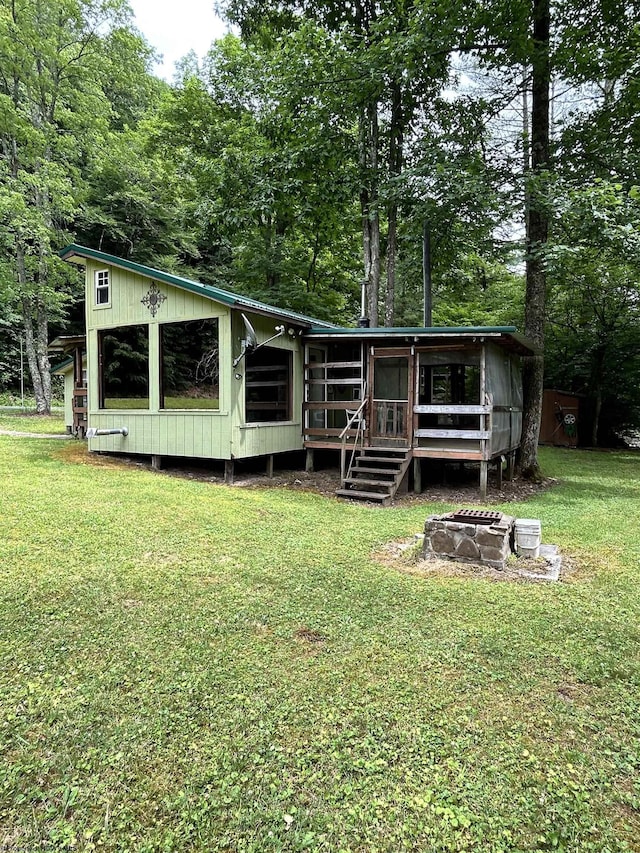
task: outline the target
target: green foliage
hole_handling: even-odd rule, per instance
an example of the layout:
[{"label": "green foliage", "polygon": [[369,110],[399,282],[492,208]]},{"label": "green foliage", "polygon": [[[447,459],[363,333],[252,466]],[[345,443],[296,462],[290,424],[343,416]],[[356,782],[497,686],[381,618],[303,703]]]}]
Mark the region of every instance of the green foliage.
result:
[{"label": "green foliage", "polygon": [[[556,239],[549,255],[549,274],[553,289],[548,350],[548,374],[553,385],[591,395],[596,401],[601,443],[607,442],[625,429],[635,428],[640,421],[640,319],[638,303],[640,272],[640,205],[634,191],[626,192],[621,185],[602,180],[576,189],[560,185],[554,189],[557,213]],[[598,437],[594,431],[593,444]]]},{"label": "green foliage", "polygon": [[232,35],[215,44],[198,78],[190,76],[165,100],[155,129],[157,145],[163,156],[176,159],[189,197],[187,207],[190,226],[197,227],[201,258],[198,272],[200,277],[267,301],[323,317],[345,320],[354,316],[357,287],[353,235],[345,226],[352,214],[353,177],[349,172],[348,132],[338,127],[328,132],[325,105],[307,96],[299,76],[302,61],[312,68],[330,64],[319,33],[304,31],[298,34],[308,52],[284,43],[263,54],[243,45]]},{"label": "green foliage", "polygon": [[[0,688],[2,696],[0,787],[0,820],[7,849],[157,850],[370,850],[613,851],[633,851],[637,838],[640,671],[636,627],[640,611],[637,570],[638,530],[628,523],[640,498],[640,469],[637,455],[544,451],[543,465],[561,484],[527,502],[504,507],[514,515],[541,518],[544,540],[558,543],[577,568],[567,581],[555,585],[498,583],[479,578],[419,577],[400,573],[372,556],[383,542],[411,535],[439,505],[415,504],[383,510],[349,505],[291,489],[242,489],[155,474],[135,466],[85,459],[81,444],[0,438],[4,482],[0,528],[3,556],[0,596]],[[62,514],[68,506],[85,507],[66,523]]]}]

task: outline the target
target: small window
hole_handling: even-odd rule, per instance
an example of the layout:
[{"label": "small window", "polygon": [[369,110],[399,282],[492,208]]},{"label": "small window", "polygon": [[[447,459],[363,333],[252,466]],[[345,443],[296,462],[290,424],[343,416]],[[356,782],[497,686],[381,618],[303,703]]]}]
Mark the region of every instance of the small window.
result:
[{"label": "small window", "polygon": [[99,307],[107,307],[110,303],[110,281],[109,270],[99,270],[95,272],[95,304]]}]

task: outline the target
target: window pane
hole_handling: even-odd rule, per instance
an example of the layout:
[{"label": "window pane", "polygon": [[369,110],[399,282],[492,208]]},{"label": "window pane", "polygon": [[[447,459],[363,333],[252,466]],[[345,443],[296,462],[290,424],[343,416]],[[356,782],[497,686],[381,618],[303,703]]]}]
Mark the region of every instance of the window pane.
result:
[{"label": "window pane", "polygon": [[96,294],[95,292],[96,305],[109,304],[109,270],[104,270],[95,272]]},{"label": "window pane", "polygon": [[219,356],[218,319],[201,320],[162,324],[160,328],[161,361],[162,367],[161,408],[170,409],[203,408],[212,409],[219,409]]},{"label": "window pane", "polygon": [[115,409],[149,408],[149,342],[147,325],[135,325],[99,331],[100,366],[100,387],[101,391],[100,408]]},{"label": "window pane", "polygon": [[246,403],[246,422],[287,421],[291,419],[290,403],[291,399],[290,387],[292,371],[292,354],[288,351],[270,347],[264,347],[254,353],[247,353],[245,375]]},{"label": "window pane", "polygon": [[376,358],[374,365],[374,398],[381,400],[397,400],[404,401],[408,400],[408,359],[404,357],[390,357],[386,358]]}]

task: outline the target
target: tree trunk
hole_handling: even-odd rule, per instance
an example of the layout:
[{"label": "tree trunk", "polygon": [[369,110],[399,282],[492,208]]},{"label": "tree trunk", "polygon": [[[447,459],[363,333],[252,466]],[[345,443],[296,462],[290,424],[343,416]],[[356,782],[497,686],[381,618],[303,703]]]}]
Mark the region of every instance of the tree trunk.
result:
[{"label": "tree trunk", "polygon": [[599,424],[602,407],[602,396],[604,369],[606,351],[604,343],[601,343],[596,347],[595,356],[592,363],[590,384],[591,392],[594,402],[594,409],[590,440],[591,446],[596,447],[599,442]]},{"label": "tree trunk", "polygon": [[395,195],[396,191],[392,181],[401,174],[403,163],[403,141],[402,89],[397,81],[393,81],[391,88],[392,99],[389,136],[389,152],[388,156],[389,174],[392,183],[391,188],[391,198],[387,206],[388,228],[387,253],[387,284],[385,298],[385,326],[392,326],[394,322],[395,308],[395,296],[397,240],[398,205]]},{"label": "tree trunk", "polygon": [[[47,352],[48,338],[48,322],[46,308],[41,300],[25,297],[22,301],[22,314],[25,337],[25,347],[36,403],[36,410],[38,414],[50,414],[51,408],[51,379],[49,369],[49,361]],[[35,330],[34,327],[34,313],[35,315]]]},{"label": "tree trunk", "polygon": [[380,283],[380,233],[377,186],[378,152],[378,103],[374,100],[368,103],[361,112],[360,131],[360,141],[361,189],[360,196],[363,231],[363,246],[364,274],[366,285],[366,298],[365,307],[371,326],[378,326],[378,303]]},{"label": "tree trunk", "polygon": [[527,188],[525,205],[528,224],[526,266],[525,333],[539,349],[538,354],[525,359],[523,427],[519,464],[521,473],[526,477],[534,479],[540,476],[537,450],[542,409],[544,366],[544,335],[546,300],[546,275],[544,253],[548,237],[549,222],[542,184],[549,165],[549,101],[550,79],[549,43],[550,35],[550,0],[533,0],[532,110],[531,121],[531,170]]}]

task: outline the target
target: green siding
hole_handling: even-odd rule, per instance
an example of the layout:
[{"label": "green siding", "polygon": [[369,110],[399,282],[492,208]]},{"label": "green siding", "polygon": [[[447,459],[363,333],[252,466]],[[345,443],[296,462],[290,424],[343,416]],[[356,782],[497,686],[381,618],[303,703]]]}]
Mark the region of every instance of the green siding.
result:
[{"label": "green siding", "polygon": [[[235,403],[232,414],[233,431],[232,436],[232,451],[234,458],[244,458],[302,449],[303,445],[301,420],[303,383],[303,347],[298,336],[292,338],[286,333],[270,343],[271,347],[287,350],[293,352],[292,401],[292,421],[267,423],[245,423],[245,399],[244,358],[240,361],[233,372],[232,381],[235,385],[234,399]],[[275,323],[271,319],[256,315],[248,315],[256,331],[259,342],[266,340],[275,334]],[[234,357],[240,353],[240,342],[245,333],[243,322],[239,313],[234,311],[233,324]],[[236,379],[236,374],[240,375],[241,379]]]},{"label": "green siding", "polygon": [[[284,335],[268,345],[293,352],[292,422],[245,425],[244,358],[233,368],[233,359],[240,354],[245,331],[240,312],[198,294],[156,280],[157,289],[167,298],[159,305],[155,318],[141,301],[154,279],[116,267],[110,267],[110,307],[96,307],[94,296],[94,272],[108,266],[89,260],[86,267],[87,345],[89,372],[89,426],[98,429],[115,429],[127,426],[128,436],[100,436],[89,440],[90,451],[221,459],[246,458],[303,448],[301,422],[303,383],[303,348],[299,336]],[[218,317],[220,356],[220,410],[160,410],[159,327],[161,323]],[[149,323],[149,410],[99,410],[98,330],[140,323]],[[261,342],[274,335],[277,319],[245,311]]]},{"label": "green siding", "polygon": [[74,379],[73,363],[64,375],[64,403],[65,425],[70,428],[73,424],[73,401]]}]

